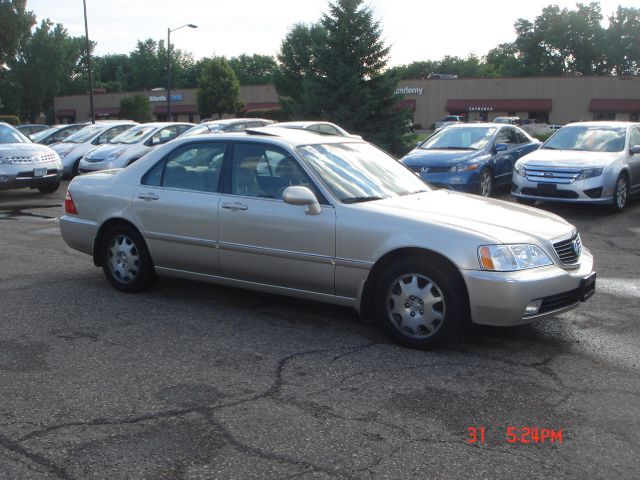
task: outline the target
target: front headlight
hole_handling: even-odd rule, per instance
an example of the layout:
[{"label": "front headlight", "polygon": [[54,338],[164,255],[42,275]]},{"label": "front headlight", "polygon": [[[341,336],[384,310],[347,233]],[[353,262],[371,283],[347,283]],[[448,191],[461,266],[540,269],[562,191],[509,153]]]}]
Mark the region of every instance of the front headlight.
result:
[{"label": "front headlight", "polygon": [[586,169],[581,171],[580,174],[576,177],[576,181],[582,180],[599,176],[602,174],[603,170],[602,168],[593,168],[591,169]]},{"label": "front headlight", "polygon": [[526,177],[526,170],[520,163],[516,162],[514,169],[515,173],[520,176]]},{"label": "front headlight", "polygon": [[549,257],[542,249],[535,245],[529,244],[515,244],[511,245],[487,245],[478,247],[478,257],[482,269],[492,271],[511,271],[520,270],[552,265],[553,263]]},{"label": "front headlight", "polygon": [[116,159],[122,155],[125,151],[126,149],[122,148],[124,149],[120,149],[113,152],[106,158],[107,161],[111,161]]},{"label": "front headlight", "polygon": [[66,157],[73,149],[74,148],[70,148],[59,152],[59,157],[62,158]]},{"label": "front headlight", "polygon": [[479,167],[479,164],[475,163],[471,163],[473,164],[463,164],[454,166],[449,169],[449,173],[462,173],[475,170]]}]

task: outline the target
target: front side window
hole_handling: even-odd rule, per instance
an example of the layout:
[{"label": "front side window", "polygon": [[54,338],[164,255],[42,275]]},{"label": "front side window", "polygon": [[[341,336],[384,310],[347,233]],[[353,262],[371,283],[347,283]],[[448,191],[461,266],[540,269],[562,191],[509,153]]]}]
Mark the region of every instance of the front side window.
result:
[{"label": "front side window", "polygon": [[513,128],[502,128],[498,134],[496,140],[496,144],[501,143],[506,144],[510,146],[514,145],[518,143],[515,131]]},{"label": "front side window", "polygon": [[285,189],[290,186],[305,186],[309,188],[315,193],[317,198],[321,198],[315,186],[301,166],[287,152],[276,147],[260,144],[245,144],[241,143],[235,145],[231,170],[231,194],[238,195],[276,199],[280,200]]},{"label": "front side window", "polygon": [[156,127],[150,126],[137,126],[139,127],[134,127],[126,131],[110,140],[109,143],[118,144],[132,144],[137,143],[141,141],[149,135]]},{"label": "front side window", "polygon": [[605,152],[619,152],[623,150],[625,142],[626,128],[613,126],[610,127],[600,126],[577,125],[564,127],[559,130],[543,144],[541,148],[548,149]]},{"label": "front side window", "polygon": [[190,128],[190,126],[182,125],[172,125],[161,129],[154,134],[151,139],[152,144],[165,143],[175,138]]},{"label": "front side window", "polygon": [[154,166],[143,178],[144,185],[212,193],[220,191],[219,187],[220,173],[227,143],[200,143],[185,145],[171,152],[165,159]]},{"label": "front side window", "polygon": [[132,125],[121,125],[108,129],[97,138],[97,144],[101,144],[109,142],[110,140],[132,127]]},{"label": "front side window", "polygon": [[296,149],[302,157],[337,199],[344,203],[354,203],[396,197],[431,190],[428,186],[416,175],[393,158],[372,145],[366,143],[348,142],[301,146]]},{"label": "front side window", "polygon": [[630,145],[631,147],[640,145],[640,127],[635,127],[631,129],[630,140]]}]

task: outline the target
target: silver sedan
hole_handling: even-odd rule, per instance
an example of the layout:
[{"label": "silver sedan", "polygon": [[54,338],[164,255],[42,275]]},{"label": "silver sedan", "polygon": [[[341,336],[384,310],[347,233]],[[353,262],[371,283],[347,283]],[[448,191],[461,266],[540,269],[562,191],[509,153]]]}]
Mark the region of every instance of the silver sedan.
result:
[{"label": "silver sedan", "polygon": [[572,309],[591,296],[596,286],[592,255],[583,247],[577,230],[561,218],[536,209],[444,190],[433,190],[416,175],[373,145],[353,138],[324,137],[300,130],[268,127],[245,133],[180,138],[154,151],[127,168],[78,176],[70,183],[60,226],[66,244],[91,256],[114,288],[131,293],[151,287],[157,275],[174,276],[348,306],[376,319],[400,344],[422,348],[433,347],[471,319],[475,323],[506,326],[526,323]]}]

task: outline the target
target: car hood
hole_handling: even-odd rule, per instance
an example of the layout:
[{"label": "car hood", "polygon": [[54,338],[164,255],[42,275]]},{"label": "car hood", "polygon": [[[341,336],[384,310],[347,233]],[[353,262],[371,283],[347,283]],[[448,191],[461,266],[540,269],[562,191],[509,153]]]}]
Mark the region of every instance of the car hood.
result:
[{"label": "car hood", "polygon": [[443,149],[425,150],[415,149],[408,154],[399,161],[409,167],[416,166],[447,166],[452,165],[481,156],[483,152],[471,150],[447,150]]},{"label": "car hood", "polygon": [[536,166],[543,167],[572,168],[581,168],[600,167],[614,161],[619,158],[622,152],[597,152],[583,151],[563,150],[539,149],[521,158],[519,162],[520,165],[532,167]]},{"label": "car hood", "polygon": [[432,224],[446,225],[475,232],[483,236],[493,238],[499,243],[535,243],[544,244],[552,240],[574,233],[576,228],[560,217],[542,210],[509,202],[445,190],[434,190],[429,192],[364,203],[368,207],[395,216],[401,216],[414,220],[422,221]]},{"label": "car hood", "polygon": [[49,154],[53,153],[52,149],[44,145],[27,143],[11,143],[7,144],[0,144],[0,157],[30,157],[38,155]]}]

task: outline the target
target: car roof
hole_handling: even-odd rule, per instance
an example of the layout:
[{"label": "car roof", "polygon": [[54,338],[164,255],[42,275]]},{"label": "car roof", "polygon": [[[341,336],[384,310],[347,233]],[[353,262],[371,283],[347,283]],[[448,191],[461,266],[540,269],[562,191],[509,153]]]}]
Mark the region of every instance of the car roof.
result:
[{"label": "car roof", "polygon": [[[250,128],[244,132],[224,133],[224,140],[255,141],[264,141],[278,145],[287,145],[291,147],[295,147],[303,145],[324,144],[353,143],[363,143],[363,140],[351,137],[346,137],[327,135],[318,135],[317,133],[301,129],[295,129],[284,127],[279,127],[277,123],[269,126]],[[220,133],[210,133],[201,135],[186,137],[178,137],[172,142],[177,142],[202,141],[208,139],[213,139],[220,140],[222,137]]]},{"label": "car roof", "polygon": [[636,122],[614,121],[590,121],[588,122],[574,122],[563,126],[563,127],[570,126],[584,126],[591,127],[595,126],[608,127],[621,127],[636,126],[640,125],[640,123]]},{"label": "car roof", "polygon": [[241,122],[254,121],[265,121],[273,124],[273,120],[266,119],[253,117],[248,117],[246,118],[242,118],[220,119],[207,121],[200,124],[200,125],[225,124],[229,124]]},{"label": "car roof", "polygon": [[326,121],[318,120],[320,121],[297,121],[283,122],[279,122],[277,125],[285,128],[290,127],[306,127],[311,125],[322,124],[335,125],[330,122]]}]

